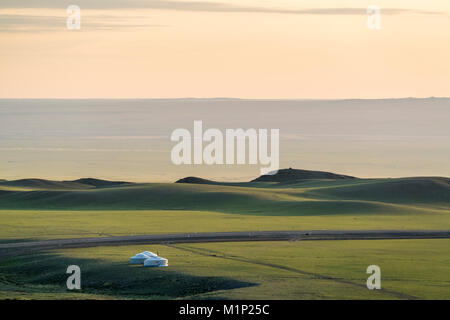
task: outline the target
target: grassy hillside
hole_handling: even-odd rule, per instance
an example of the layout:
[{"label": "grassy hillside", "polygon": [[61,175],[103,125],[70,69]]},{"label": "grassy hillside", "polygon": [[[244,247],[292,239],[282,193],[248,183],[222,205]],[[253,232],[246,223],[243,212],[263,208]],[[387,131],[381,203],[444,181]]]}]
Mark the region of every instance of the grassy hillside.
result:
[{"label": "grassy hillside", "polygon": [[[0,209],[69,210],[198,210],[261,215],[309,215],[367,213],[407,213],[442,209],[447,211],[450,207],[450,185],[447,178],[411,178],[409,179],[378,179],[366,180],[360,179],[344,180],[311,180],[284,185],[273,186],[269,184],[242,186],[209,185],[197,184],[142,184],[108,185],[108,187],[86,188],[75,190],[66,185],[58,190],[42,188],[41,183],[37,187],[34,180],[29,185],[21,184],[22,190],[7,189],[9,185],[0,184]],[[51,184],[54,188],[57,184]]]},{"label": "grassy hillside", "polygon": [[190,184],[136,184],[78,189],[30,189],[30,185],[17,189],[7,186],[0,186],[0,241],[8,241],[12,239],[35,239],[159,233],[225,231],[334,229],[450,229],[450,207],[448,178],[411,178],[407,179],[306,180],[289,183],[248,183],[237,186]]},{"label": "grassy hillside", "polygon": [[309,191],[306,194],[320,196],[327,198],[346,199],[354,199],[410,204],[428,204],[434,206],[441,206],[444,208],[449,208],[450,202],[450,178],[428,177],[426,178],[381,179],[377,179],[365,184],[349,185],[345,187],[340,187],[332,186]]}]

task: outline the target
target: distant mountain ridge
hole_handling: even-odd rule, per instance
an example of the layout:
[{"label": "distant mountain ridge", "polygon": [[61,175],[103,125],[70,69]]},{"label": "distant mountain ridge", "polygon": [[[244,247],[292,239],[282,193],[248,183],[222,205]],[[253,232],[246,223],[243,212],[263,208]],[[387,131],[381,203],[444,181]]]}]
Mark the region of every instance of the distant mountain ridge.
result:
[{"label": "distant mountain ridge", "polygon": [[10,181],[6,180],[0,180],[0,185],[12,187],[36,188],[51,189],[80,189],[95,188],[115,186],[126,184],[128,184],[131,182],[119,181],[111,181],[92,178],[83,178],[75,180],[58,181],[42,179],[34,178],[25,179],[13,180]]},{"label": "distant mountain ridge", "polygon": [[263,175],[251,181],[252,182],[282,182],[299,180],[312,179],[356,179],[356,177],[328,172],[320,171],[316,171],[297,169],[288,168],[279,170],[276,174],[272,175]]},{"label": "distant mountain ridge", "polygon": [[82,178],[76,180],[70,181],[67,182],[73,182],[96,187],[102,187],[116,185],[128,184],[131,182],[119,181],[112,181],[99,179],[91,178]]},{"label": "distant mountain ridge", "polygon": [[[251,182],[292,182],[304,180],[321,179],[330,179],[334,180],[343,179],[357,179],[356,177],[328,172],[320,171],[316,171],[297,169],[287,168],[289,169],[280,169],[276,174],[272,175],[262,175],[257,178],[250,181]],[[188,177],[177,180],[176,183],[206,184],[213,184],[218,185],[231,184],[233,183],[220,182],[201,178],[197,177]],[[242,183],[248,183],[247,181]]]}]

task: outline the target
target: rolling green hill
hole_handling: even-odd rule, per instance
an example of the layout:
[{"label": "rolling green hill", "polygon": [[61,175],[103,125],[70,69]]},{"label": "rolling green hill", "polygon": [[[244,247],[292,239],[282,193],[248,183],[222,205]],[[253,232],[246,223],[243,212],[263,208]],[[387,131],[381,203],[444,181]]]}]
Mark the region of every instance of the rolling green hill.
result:
[{"label": "rolling green hill", "polygon": [[416,204],[420,203],[434,205],[440,205],[448,208],[450,201],[450,179],[439,177],[417,177],[412,178],[390,179],[377,179],[365,184],[350,185],[337,187],[333,186],[325,188],[320,188],[306,193],[310,195],[322,196],[326,198],[347,199],[356,199],[374,201],[378,201],[394,203]]},{"label": "rolling green hill", "polygon": [[[450,185],[449,178],[423,177],[419,178],[385,179],[311,179],[279,183],[275,185],[264,182],[257,182],[227,185],[219,184],[187,183],[129,184],[90,179],[60,182],[30,179],[0,183],[0,209],[43,210],[189,210],[261,215],[306,215],[357,214],[377,213],[384,214],[395,214],[417,212],[425,213],[430,210],[448,210],[450,206]],[[24,189],[13,189],[9,187],[20,187]]]}]

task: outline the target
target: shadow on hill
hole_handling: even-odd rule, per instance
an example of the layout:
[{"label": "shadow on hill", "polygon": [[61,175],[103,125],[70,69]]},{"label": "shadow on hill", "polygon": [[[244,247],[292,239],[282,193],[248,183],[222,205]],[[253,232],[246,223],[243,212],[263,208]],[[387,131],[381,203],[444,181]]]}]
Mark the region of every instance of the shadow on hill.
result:
[{"label": "shadow on hill", "polygon": [[128,261],[120,262],[113,262],[100,259],[70,258],[53,253],[41,253],[43,254],[28,255],[17,257],[2,258],[0,266],[0,289],[23,292],[66,293],[66,281],[69,276],[66,272],[68,265],[78,265],[81,270],[81,290],[75,292],[112,296],[119,298],[157,299],[170,299],[188,297],[199,294],[220,290],[227,290],[258,285],[254,283],[249,283],[223,277],[202,277],[172,271],[168,268],[147,268],[137,265],[129,265]]},{"label": "shadow on hill", "polygon": [[[143,210],[170,210],[213,211],[226,213],[239,214],[273,216],[297,216],[376,213],[385,214],[397,214],[406,212],[405,209],[391,203],[380,200],[376,202],[364,201],[367,199],[355,197],[347,199],[331,194],[324,195],[321,190],[303,193],[287,192],[278,194],[265,190],[231,189],[227,187],[171,184],[172,185],[154,185],[117,188],[95,189],[84,191],[11,191],[0,193],[0,208],[12,210]],[[417,202],[419,198],[410,201],[411,204]],[[408,208],[407,212],[411,212],[412,208]],[[309,195],[307,199],[303,197]],[[424,209],[416,208],[420,211]]]},{"label": "shadow on hill", "polygon": [[394,203],[417,204],[433,204],[442,206],[448,209],[450,202],[450,179],[441,177],[414,177],[412,178],[386,179],[374,180],[370,183],[358,185],[350,185],[342,187],[333,187],[314,190],[305,193],[307,194],[332,198],[346,199],[349,200],[353,199],[375,201],[380,201]]},{"label": "shadow on hill", "polygon": [[301,199],[288,199],[273,197],[267,193],[260,194],[256,193],[200,190],[192,190],[180,188],[173,188],[153,187],[155,188],[129,189],[113,188],[108,191],[105,189],[87,192],[77,191],[64,192],[60,191],[11,192],[7,195],[0,195],[0,208],[4,209],[67,210],[177,210],[210,211],[238,214],[273,216],[300,216],[317,215],[380,213],[391,214],[400,212],[399,208],[386,203],[373,203],[355,200],[346,201],[321,199],[321,201]]}]

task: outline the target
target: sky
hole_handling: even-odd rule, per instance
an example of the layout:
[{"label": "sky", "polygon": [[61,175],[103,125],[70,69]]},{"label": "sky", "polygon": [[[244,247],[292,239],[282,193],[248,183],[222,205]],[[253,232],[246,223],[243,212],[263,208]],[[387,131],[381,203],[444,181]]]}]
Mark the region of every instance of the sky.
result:
[{"label": "sky", "polygon": [[[0,8],[0,98],[141,98],[228,97],[258,99],[297,99],[372,98],[450,96],[450,0],[347,0],[343,1],[329,0],[194,0],[1,0]],[[66,8],[71,4],[81,7],[81,30],[68,30],[66,26],[67,15]],[[367,8],[371,4],[381,8],[381,29],[369,29]]]}]

